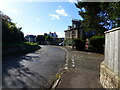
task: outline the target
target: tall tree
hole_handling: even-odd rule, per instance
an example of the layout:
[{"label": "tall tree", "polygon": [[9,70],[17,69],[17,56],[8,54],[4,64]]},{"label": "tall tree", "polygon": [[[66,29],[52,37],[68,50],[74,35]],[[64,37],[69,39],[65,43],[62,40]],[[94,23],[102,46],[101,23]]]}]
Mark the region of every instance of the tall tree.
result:
[{"label": "tall tree", "polygon": [[[119,27],[119,18],[118,18],[120,14],[119,11],[120,10],[119,6],[120,4],[118,3],[114,3],[106,2],[108,3],[102,2],[78,2],[74,5],[76,5],[76,7],[80,9],[79,14],[80,15],[81,15],[84,20],[83,19],[82,26],[85,31],[96,30],[98,33],[103,34],[104,32],[105,31],[109,29],[111,29],[111,28],[116,26],[116,23]],[[113,12],[114,10],[114,14]]]},{"label": "tall tree", "polygon": [[[115,27],[119,27],[120,25],[120,2],[105,2],[107,3],[103,2],[105,3],[101,3],[101,8],[104,13],[106,13],[107,21],[109,21],[110,25],[111,23],[113,28]],[[104,17],[104,19],[105,19],[105,18]]]}]

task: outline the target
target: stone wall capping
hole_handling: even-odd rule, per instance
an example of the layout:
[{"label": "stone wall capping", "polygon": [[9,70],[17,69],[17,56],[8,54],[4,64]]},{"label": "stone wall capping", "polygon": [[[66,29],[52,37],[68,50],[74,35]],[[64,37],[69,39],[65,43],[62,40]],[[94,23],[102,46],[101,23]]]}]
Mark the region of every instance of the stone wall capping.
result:
[{"label": "stone wall capping", "polygon": [[120,30],[120,27],[116,28],[114,28],[108,31],[103,32],[106,33],[104,34],[109,33],[115,31]]}]

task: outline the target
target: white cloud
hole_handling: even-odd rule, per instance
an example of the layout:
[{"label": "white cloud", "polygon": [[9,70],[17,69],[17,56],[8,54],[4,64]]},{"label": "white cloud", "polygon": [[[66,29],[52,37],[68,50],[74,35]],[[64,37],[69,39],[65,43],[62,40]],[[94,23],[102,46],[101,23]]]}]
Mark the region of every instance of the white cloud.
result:
[{"label": "white cloud", "polygon": [[53,14],[50,13],[49,16],[53,18],[51,19],[55,19],[60,20],[60,19],[59,15]]},{"label": "white cloud", "polygon": [[56,13],[64,16],[68,16],[68,15],[63,8],[61,9],[59,9],[55,10]]},{"label": "white cloud", "polygon": [[40,18],[37,17],[36,20],[39,21],[40,21]]},{"label": "white cloud", "polygon": [[8,9],[12,12],[15,13],[19,13],[19,11],[18,10],[13,8],[14,9]]},{"label": "white cloud", "polygon": [[53,18],[51,19],[56,19],[60,20],[60,16],[69,16],[66,12],[62,7],[63,6],[58,6],[59,9],[56,9],[55,12],[57,14],[51,14],[50,12],[49,16]]},{"label": "white cloud", "polygon": [[60,8],[63,6],[58,6]]}]

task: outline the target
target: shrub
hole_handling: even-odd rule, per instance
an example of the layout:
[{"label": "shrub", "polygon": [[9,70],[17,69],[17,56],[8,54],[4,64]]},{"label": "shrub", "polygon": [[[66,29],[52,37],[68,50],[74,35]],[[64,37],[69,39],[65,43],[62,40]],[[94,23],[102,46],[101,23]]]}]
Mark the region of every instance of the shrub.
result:
[{"label": "shrub", "polygon": [[23,42],[25,40],[24,37],[24,33],[21,31],[22,27],[17,27],[16,24],[11,21],[10,17],[1,13],[0,14],[2,21],[2,42],[5,43],[14,43]]},{"label": "shrub", "polygon": [[21,42],[23,43],[11,43],[13,44],[7,43],[9,44],[5,43],[2,45],[6,45],[1,49],[3,49],[2,56],[3,57],[9,56],[13,56],[25,54],[30,53],[37,50],[41,48],[37,43],[25,42]]},{"label": "shrub", "polygon": [[72,39],[66,39],[65,41],[65,45],[70,46],[72,46]]},{"label": "shrub", "polygon": [[76,50],[83,50],[85,47],[85,41],[84,41],[81,39],[73,39],[73,46],[77,47],[76,48]]},{"label": "shrub", "polygon": [[94,50],[98,52],[103,53],[104,51],[105,38],[105,36],[95,36],[91,38],[90,41],[91,46],[92,44],[93,50]]}]

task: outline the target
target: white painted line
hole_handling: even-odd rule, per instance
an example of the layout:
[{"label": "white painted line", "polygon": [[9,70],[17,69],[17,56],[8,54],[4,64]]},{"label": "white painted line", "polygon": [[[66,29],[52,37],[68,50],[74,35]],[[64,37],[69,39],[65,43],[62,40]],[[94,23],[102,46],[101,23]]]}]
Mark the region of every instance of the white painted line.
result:
[{"label": "white painted line", "polygon": [[69,68],[67,66],[63,69],[67,70]]},{"label": "white painted line", "polygon": [[69,60],[68,57],[67,60]]},{"label": "white painted line", "polygon": [[65,66],[68,66],[68,63],[66,63]]},{"label": "white painted line", "polygon": [[72,67],[74,68],[75,66],[73,63]]},{"label": "white painted line", "polygon": [[71,62],[74,64],[76,62]]},{"label": "white painted line", "polygon": [[74,59],[72,59],[72,62],[74,62]]}]

